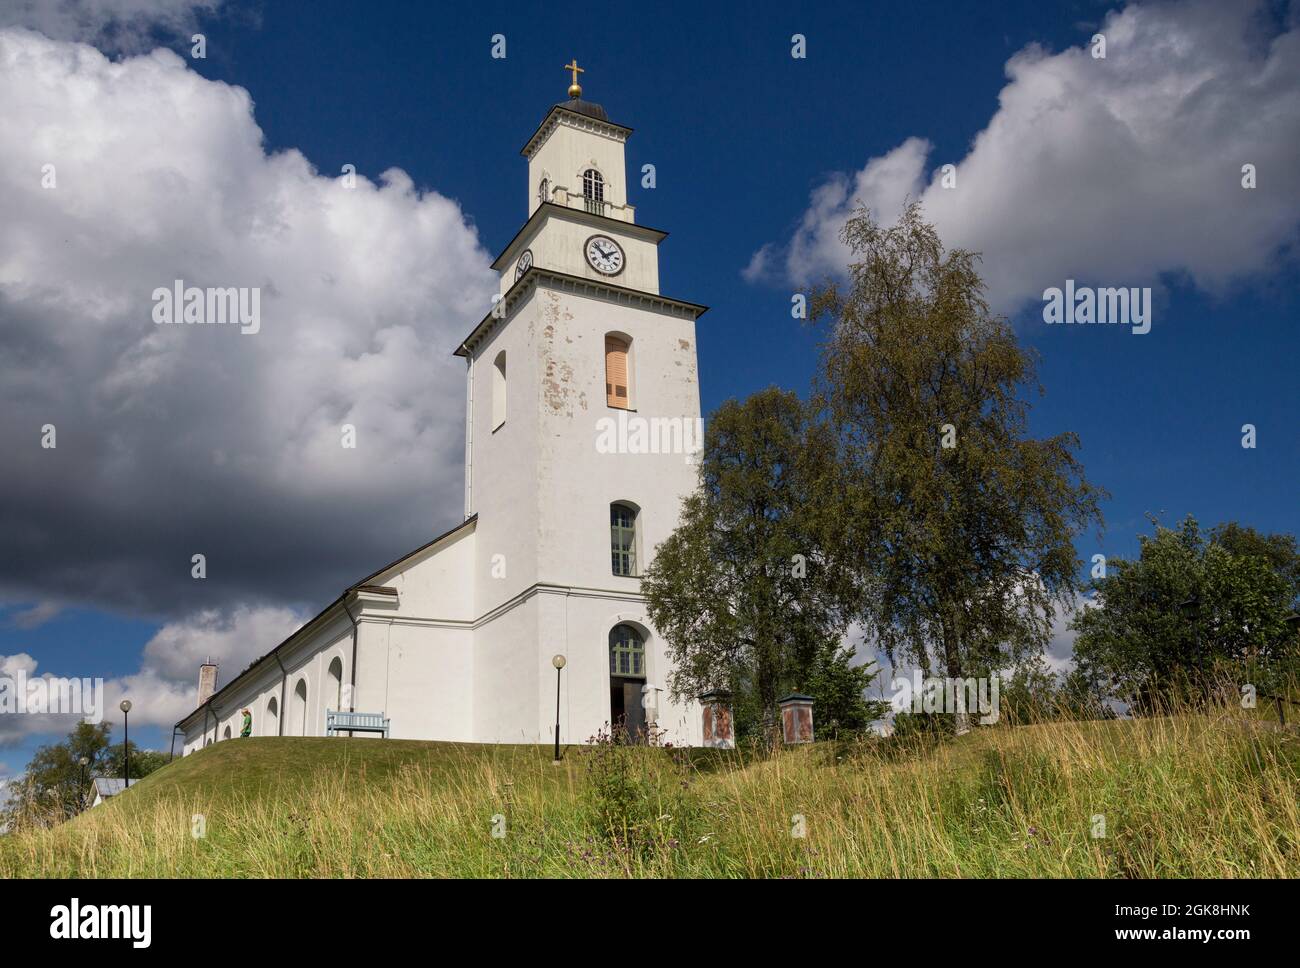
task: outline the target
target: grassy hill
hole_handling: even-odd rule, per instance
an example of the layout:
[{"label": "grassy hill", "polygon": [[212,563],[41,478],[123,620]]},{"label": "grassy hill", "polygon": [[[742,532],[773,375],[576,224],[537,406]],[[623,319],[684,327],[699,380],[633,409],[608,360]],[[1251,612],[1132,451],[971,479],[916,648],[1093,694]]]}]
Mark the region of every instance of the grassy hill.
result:
[{"label": "grassy hill", "polygon": [[550,747],[484,746],[362,739],[266,738],[222,742],[169,765],[112,801],[56,828],[0,836],[0,876],[585,877],[647,876],[1162,877],[1300,876],[1300,740],[1268,724],[1221,715],[1189,715],[1138,721],[987,728],[928,749],[902,749],[895,743],[820,744],[770,755],[598,747],[568,749],[563,766],[552,766]]}]

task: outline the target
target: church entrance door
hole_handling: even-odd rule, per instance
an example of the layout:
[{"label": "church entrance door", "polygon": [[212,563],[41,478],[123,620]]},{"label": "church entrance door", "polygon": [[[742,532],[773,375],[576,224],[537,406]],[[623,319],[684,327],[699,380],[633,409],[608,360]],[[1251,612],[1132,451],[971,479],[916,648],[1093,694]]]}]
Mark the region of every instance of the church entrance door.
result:
[{"label": "church entrance door", "polygon": [[628,679],[613,677],[611,681],[611,721],[616,738],[625,732],[627,742],[641,744],[646,743],[646,732],[645,713],[642,703],[642,695],[643,679]]},{"label": "church entrance door", "polygon": [[614,740],[642,744],[648,741],[642,695],[646,672],[644,640],[639,630],[630,624],[618,624],[609,632],[610,668],[610,724]]}]

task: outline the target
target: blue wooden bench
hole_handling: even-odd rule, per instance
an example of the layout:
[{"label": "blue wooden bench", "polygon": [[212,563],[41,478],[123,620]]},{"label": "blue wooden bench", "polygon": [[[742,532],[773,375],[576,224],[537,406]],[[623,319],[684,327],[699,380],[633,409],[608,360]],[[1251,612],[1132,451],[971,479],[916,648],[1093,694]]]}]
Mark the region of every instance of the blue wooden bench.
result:
[{"label": "blue wooden bench", "polygon": [[389,732],[390,721],[383,712],[375,713],[336,711],[327,710],[326,735],[335,734],[342,731],[365,732],[380,732],[387,739]]}]

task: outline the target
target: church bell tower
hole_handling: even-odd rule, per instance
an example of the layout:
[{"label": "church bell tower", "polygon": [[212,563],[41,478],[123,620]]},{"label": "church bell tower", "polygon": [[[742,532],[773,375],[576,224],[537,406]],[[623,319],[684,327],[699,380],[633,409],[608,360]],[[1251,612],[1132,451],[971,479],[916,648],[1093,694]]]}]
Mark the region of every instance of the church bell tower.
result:
[{"label": "church bell tower", "polygon": [[658,255],[667,233],[639,224],[629,196],[624,149],[633,129],[612,121],[601,106],[584,99],[574,59],[568,100],[552,105],[521,151],[528,164],[527,220],[492,264],[501,277],[495,305],[454,352],[467,361],[465,514],[476,517],[474,596],[479,621],[474,631],[475,735],[483,741],[547,742],[555,736],[557,654],[567,658],[560,680],[560,741],[582,743],[607,724],[623,723],[634,735],[682,743],[699,742],[699,711],[693,702],[668,702],[669,656],[645,614],[639,579],[657,546],[676,528],[682,499],[696,487],[700,421],[695,323],[706,307],[661,294]]}]

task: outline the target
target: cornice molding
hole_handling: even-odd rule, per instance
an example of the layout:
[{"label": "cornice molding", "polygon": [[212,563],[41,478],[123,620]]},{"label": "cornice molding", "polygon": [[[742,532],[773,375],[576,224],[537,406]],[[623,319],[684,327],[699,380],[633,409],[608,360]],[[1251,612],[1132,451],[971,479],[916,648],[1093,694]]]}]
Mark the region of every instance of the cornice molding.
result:
[{"label": "cornice molding", "polygon": [[504,305],[499,316],[490,311],[453,352],[453,356],[470,357],[477,346],[490,336],[497,327],[508,322],[516,310],[536,288],[545,288],[647,310],[679,318],[695,320],[708,311],[708,307],[662,295],[620,286],[611,282],[576,276],[554,270],[533,267],[517,280],[496,305]]},{"label": "cornice molding", "polygon": [[517,255],[541,230],[545,221],[553,217],[617,234],[621,234],[658,244],[669,235],[666,231],[589,212],[582,209],[559,205],[553,202],[543,202],[494,260],[491,267],[499,272],[515,259]]},{"label": "cornice molding", "polygon": [[602,135],[625,143],[632,132],[631,128],[571,111],[561,105],[553,106],[535,132],[520,152],[522,156],[530,159],[541,147],[555,130],[562,125],[578,130]]}]

